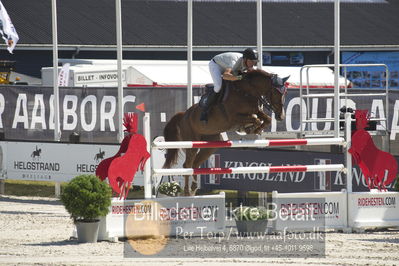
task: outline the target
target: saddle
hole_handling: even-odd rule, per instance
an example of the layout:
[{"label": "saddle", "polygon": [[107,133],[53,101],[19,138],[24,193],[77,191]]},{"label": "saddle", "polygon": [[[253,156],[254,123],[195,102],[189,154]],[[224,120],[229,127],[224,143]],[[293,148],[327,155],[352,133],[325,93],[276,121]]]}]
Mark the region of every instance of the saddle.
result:
[{"label": "saddle", "polygon": [[[217,97],[216,104],[218,104],[223,102],[226,100],[229,93],[229,86],[227,86],[228,81],[227,83],[224,79],[222,82],[222,87]],[[201,97],[199,104],[200,107],[203,108],[206,106],[207,99],[209,95],[213,90],[214,86],[213,84],[207,84],[204,86],[205,92]]]}]

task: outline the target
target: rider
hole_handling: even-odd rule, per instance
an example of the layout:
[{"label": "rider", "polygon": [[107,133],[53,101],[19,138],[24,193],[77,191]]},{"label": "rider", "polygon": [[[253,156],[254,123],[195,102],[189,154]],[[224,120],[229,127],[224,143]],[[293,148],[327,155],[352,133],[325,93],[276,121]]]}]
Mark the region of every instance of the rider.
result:
[{"label": "rider", "polygon": [[202,121],[208,121],[208,113],[210,108],[217,98],[217,95],[221,89],[222,83],[222,79],[226,80],[235,81],[242,79],[242,73],[252,69],[257,63],[258,59],[258,55],[256,51],[251,48],[246,48],[243,53],[228,52],[216,55],[209,63],[209,68],[211,76],[213,80],[214,88],[210,91],[208,96],[204,103],[203,111],[202,111],[200,119]]}]

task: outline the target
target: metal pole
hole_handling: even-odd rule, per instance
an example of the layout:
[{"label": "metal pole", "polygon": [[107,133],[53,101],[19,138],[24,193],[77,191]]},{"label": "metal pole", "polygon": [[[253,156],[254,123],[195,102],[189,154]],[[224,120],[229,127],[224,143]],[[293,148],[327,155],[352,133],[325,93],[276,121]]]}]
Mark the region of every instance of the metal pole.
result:
[{"label": "metal pole", "polygon": [[345,132],[346,146],[344,150],[345,150],[345,161],[346,159],[345,165],[347,170],[346,175],[346,189],[348,193],[352,193],[352,157],[350,153],[347,151],[350,149],[351,145],[351,123],[352,121],[351,116],[352,114],[347,112],[346,114],[345,112]]},{"label": "metal pole", "polygon": [[385,111],[386,113],[385,117],[386,119],[385,130],[387,134],[388,145],[388,149],[385,151],[390,151],[389,138],[388,129],[390,128],[389,125],[389,79],[390,79],[389,75],[389,71],[387,66],[385,64],[385,70],[386,76],[385,80],[386,84],[386,88],[385,93],[386,93],[385,98]]},{"label": "metal pole", "polygon": [[57,24],[57,11],[56,4],[57,6],[56,0],[52,0],[52,26],[53,48],[53,83],[54,105],[54,141],[59,141],[61,137],[60,126],[59,103],[59,98],[58,75],[58,47]]},{"label": "metal pole", "polygon": [[4,195],[5,193],[5,180],[4,179],[0,179],[0,195]]},{"label": "metal pole", "polygon": [[346,146],[344,149],[345,158],[346,176],[346,189],[345,193],[346,203],[346,229],[344,229],[351,233],[351,229],[349,227],[350,223],[349,202],[349,197],[352,192],[352,157],[350,153],[348,151],[351,147],[351,127],[352,117],[351,119],[352,114],[347,112],[345,114],[345,132]]},{"label": "metal pole", "polygon": [[340,59],[340,0],[335,0],[334,5],[334,22],[335,20],[334,27],[334,88],[334,126],[334,137],[339,137],[339,108],[340,102],[339,89],[340,91],[339,85],[339,81]]},{"label": "metal pole", "polygon": [[187,21],[187,108],[190,108],[192,105],[192,101],[193,97],[192,92],[192,12],[193,4],[192,0],[188,0]]},{"label": "metal pole", "polygon": [[[152,164],[151,157],[147,160],[147,161],[144,168],[144,195],[145,199],[150,199],[152,196],[152,167],[151,162]],[[143,128],[144,136],[146,140],[147,144],[147,149],[151,154],[152,152],[151,145],[152,141],[151,141],[150,120],[150,113],[145,113],[143,120]]]},{"label": "metal pole", "polygon": [[55,182],[55,196],[56,198],[60,198],[61,194],[61,182]]},{"label": "metal pole", "polygon": [[257,44],[258,56],[259,60],[257,66],[258,69],[261,69],[263,64],[263,52],[262,50],[263,46],[262,27],[262,0],[257,0]]},{"label": "metal pole", "polygon": [[[299,106],[300,108],[299,113],[300,129],[299,127],[300,138],[302,138],[303,134],[302,126],[303,124],[303,112],[302,114],[303,105],[302,101],[303,97],[303,85],[302,87],[303,81],[302,77],[303,69],[307,67],[306,66],[302,66],[300,70],[300,77],[299,96]],[[307,119],[306,117],[305,119]]]},{"label": "metal pole", "polygon": [[116,39],[117,45],[117,65],[118,87],[118,113],[117,111],[118,119],[118,133],[117,137],[119,142],[122,142],[124,136],[123,131],[123,95],[122,72],[122,31],[121,8],[121,0],[115,0],[116,10],[116,33],[117,41]]}]

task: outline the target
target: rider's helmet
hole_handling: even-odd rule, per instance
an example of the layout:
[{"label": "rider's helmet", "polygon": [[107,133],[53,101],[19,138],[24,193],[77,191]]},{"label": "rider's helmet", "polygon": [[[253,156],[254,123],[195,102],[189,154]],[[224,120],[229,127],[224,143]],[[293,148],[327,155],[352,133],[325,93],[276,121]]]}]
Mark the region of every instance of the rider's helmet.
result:
[{"label": "rider's helmet", "polygon": [[258,60],[258,55],[257,51],[251,48],[246,48],[248,49],[245,49],[243,53],[243,57],[244,59],[253,60]]}]

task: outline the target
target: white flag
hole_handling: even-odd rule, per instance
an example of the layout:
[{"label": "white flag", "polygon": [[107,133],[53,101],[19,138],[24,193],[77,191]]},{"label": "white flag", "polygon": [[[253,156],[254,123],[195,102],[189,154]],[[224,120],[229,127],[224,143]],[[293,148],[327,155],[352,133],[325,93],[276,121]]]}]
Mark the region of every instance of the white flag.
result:
[{"label": "white flag", "polygon": [[63,64],[62,68],[59,73],[58,78],[58,86],[63,87],[65,87],[69,85],[69,71],[70,63],[66,63],[64,64]]},{"label": "white flag", "polygon": [[12,53],[19,39],[19,37],[15,29],[14,25],[13,25],[9,16],[1,1],[0,2],[0,32],[7,46],[8,52]]}]

